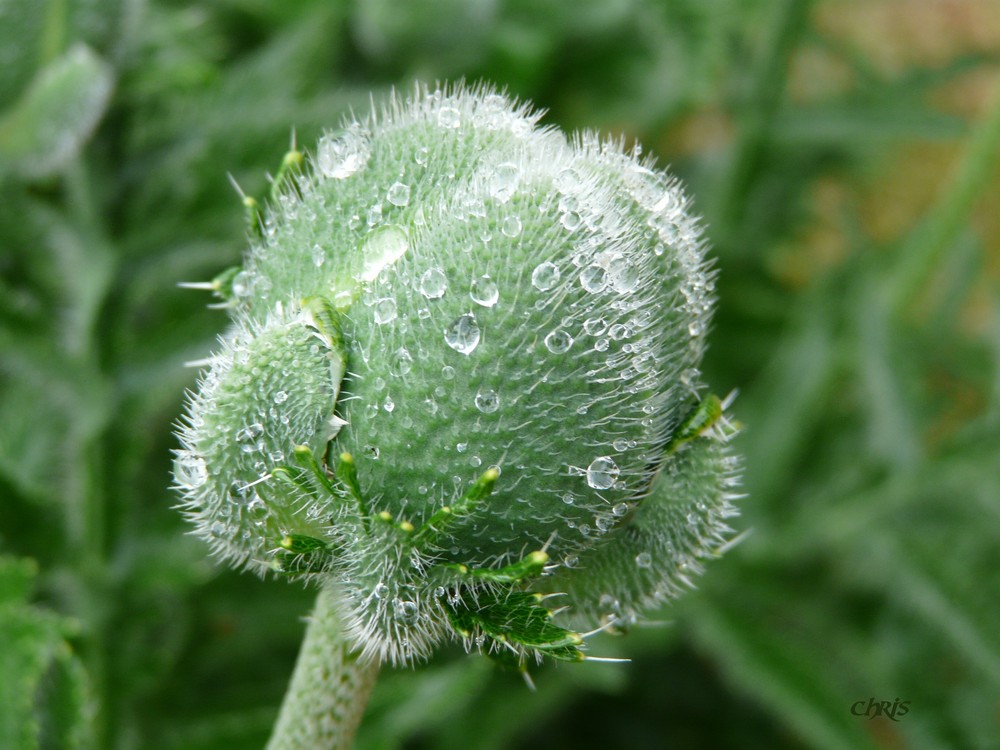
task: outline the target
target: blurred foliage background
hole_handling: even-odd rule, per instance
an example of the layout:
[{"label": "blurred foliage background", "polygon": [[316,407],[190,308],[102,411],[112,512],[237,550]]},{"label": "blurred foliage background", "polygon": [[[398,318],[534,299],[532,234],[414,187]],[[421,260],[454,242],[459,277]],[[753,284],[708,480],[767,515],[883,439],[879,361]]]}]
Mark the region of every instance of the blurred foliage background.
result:
[{"label": "blurred foliage background", "polygon": [[[694,590],[626,638],[596,637],[592,652],[632,657],[632,664],[565,665],[539,670],[537,695],[484,659],[447,652],[420,670],[383,673],[359,741],[362,748],[997,748],[1000,734],[1000,3],[984,0],[216,0],[0,0],[0,747],[180,750],[262,747],[293,664],[312,592],[221,570],[188,535],[168,490],[173,423],[196,373],[182,363],[207,355],[225,319],[176,282],[208,279],[241,258],[243,209],[226,176],[262,196],[294,132],[306,148],[347,111],[415,80],[489,80],[548,110],[547,123],[636,137],[686,181],[708,223],[718,268],[720,301],[705,372],[720,394],[737,387],[748,495],[738,527],[748,538],[712,566]],[[853,703],[910,701],[900,720],[852,716]]]}]

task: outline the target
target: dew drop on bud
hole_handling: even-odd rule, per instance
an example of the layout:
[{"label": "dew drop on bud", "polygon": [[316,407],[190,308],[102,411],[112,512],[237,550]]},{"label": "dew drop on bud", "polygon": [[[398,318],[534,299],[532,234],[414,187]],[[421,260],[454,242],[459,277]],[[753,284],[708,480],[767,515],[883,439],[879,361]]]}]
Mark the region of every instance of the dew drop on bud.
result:
[{"label": "dew drop on bud", "polygon": [[586,479],[589,486],[595,489],[603,490],[611,488],[618,477],[620,472],[619,468],[615,462],[608,456],[602,456],[594,459],[589,466],[586,472]]},{"label": "dew drop on bud", "polygon": [[535,288],[541,291],[547,291],[555,287],[560,278],[560,272],[557,266],[550,262],[546,261],[538,265],[532,273],[532,283]]},{"label": "dew drop on bud", "polygon": [[366,166],[370,157],[370,149],[366,140],[361,133],[350,131],[340,138],[325,137],[319,141],[317,152],[316,163],[318,171],[325,177],[337,179],[345,179],[358,172]]},{"label": "dew drop on bud", "polygon": [[461,123],[461,115],[458,109],[451,107],[443,107],[438,113],[437,119],[439,126],[450,129],[454,129],[459,127]]},{"label": "dew drop on bud", "polygon": [[437,268],[431,268],[424,272],[420,278],[419,285],[419,290],[423,296],[429,299],[437,299],[443,296],[447,288],[447,278],[441,269]]},{"label": "dew drop on bud", "polygon": [[478,391],[474,399],[477,409],[484,413],[494,413],[499,407],[500,401],[499,396],[494,390],[487,388]]},{"label": "dew drop on bud", "polygon": [[501,224],[501,232],[506,236],[512,238],[519,236],[522,230],[522,223],[518,217],[513,215],[505,218]]},{"label": "dew drop on bud", "polygon": [[410,200],[410,194],[411,190],[409,185],[399,182],[395,182],[389,189],[387,195],[387,199],[390,204],[399,207],[403,207],[407,206]]},{"label": "dew drop on bud", "polygon": [[445,340],[449,347],[462,354],[468,355],[478,346],[481,336],[481,332],[475,317],[472,313],[467,313],[455,319],[444,331]]},{"label": "dew drop on bud", "polygon": [[376,302],[374,308],[374,319],[377,324],[382,325],[390,322],[396,319],[397,315],[397,308],[395,299],[391,298],[383,298]]},{"label": "dew drop on bud", "polygon": [[605,268],[597,264],[592,264],[583,269],[580,275],[580,283],[587,292],[596,293],[603,291],[607,284]]},{"label": "dew drop on bud", "polygon": [[572,345],[574,340],[570,334],[563,330],[554,330],[547,335],[544,340],[546,346],[550,352],[559,354],[567,351]]},{"label": "dew drop on bud", "polygon": [[484,275],[474,280],[471,285],[470,290],[470,298],[478,304],[484,307],[493,307],[497,302],[499,298],[499,291],[495,282],[488,276]]}]

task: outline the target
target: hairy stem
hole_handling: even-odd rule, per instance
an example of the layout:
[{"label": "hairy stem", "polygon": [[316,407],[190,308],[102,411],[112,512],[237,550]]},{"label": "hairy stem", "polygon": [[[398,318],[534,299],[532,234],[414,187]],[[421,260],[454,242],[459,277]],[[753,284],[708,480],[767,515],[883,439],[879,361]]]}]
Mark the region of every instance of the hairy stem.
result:
[{"label": "hairy stem", "polygon": [[359,663],[343,638],[342,625],[336,611],[336,603],[339,593],[335,586],[326,586],[319,593],[316,605],[309,622],[293,676],[272,735],[266,750],[346,750],[350,748],[378,673],[378,663]]}]

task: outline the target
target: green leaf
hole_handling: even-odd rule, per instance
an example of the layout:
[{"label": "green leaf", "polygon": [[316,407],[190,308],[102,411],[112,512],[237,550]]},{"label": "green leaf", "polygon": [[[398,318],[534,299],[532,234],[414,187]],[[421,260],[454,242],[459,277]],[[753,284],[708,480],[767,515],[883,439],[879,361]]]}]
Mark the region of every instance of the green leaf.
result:
[{"label": "green leaf", "polygon": [[75,157],[83,143],[88,139],[106,109],[113,88],[113,77],[110,67],[85,45],[79,44],[43,68],[17,103],[0,119],[0,170],[12,170],[28,177],[44,177],[59,170]]},{"label": "green leaf", "polygon": [[85,746],[90,722],[90,697],[83,667],[65,639],[74,629],[72,621],[44,609],[28,604],[26,600],[34,570],[32,561],[0,557],[0,641],[4,646],[0,651],[0,746],[14,750],[33,750],[37,748],[77,748]]}]

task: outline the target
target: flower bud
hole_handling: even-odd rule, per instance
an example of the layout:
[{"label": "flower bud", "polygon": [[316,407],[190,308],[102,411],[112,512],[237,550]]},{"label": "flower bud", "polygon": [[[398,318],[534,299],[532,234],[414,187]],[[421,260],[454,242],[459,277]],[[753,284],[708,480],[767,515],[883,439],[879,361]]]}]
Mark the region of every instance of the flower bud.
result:
[{"label": "flower bud", "polygon": [[538,115],[489,89],[418,91],[326,136],[274,203],[231,289],[233,326],[190,403],[174,475],[188,515],[221,556],[261,572],[270,568],[340,582],[348,632],[366,656],[403,662],[424,656],[451,636],[524,655],[578,655],[573,639],[503,624],[542,606],[510,597],[512,591],[566,592],[567,618],[627,625],[643,609],[676,593],[725,536],[736,466],[725,443],[732,430],[717,399],[700,397],[699,366],[713,301],[713,283],[700,227],[678,182],[613,142],[586,133],[573,139],[537,124]]}]

